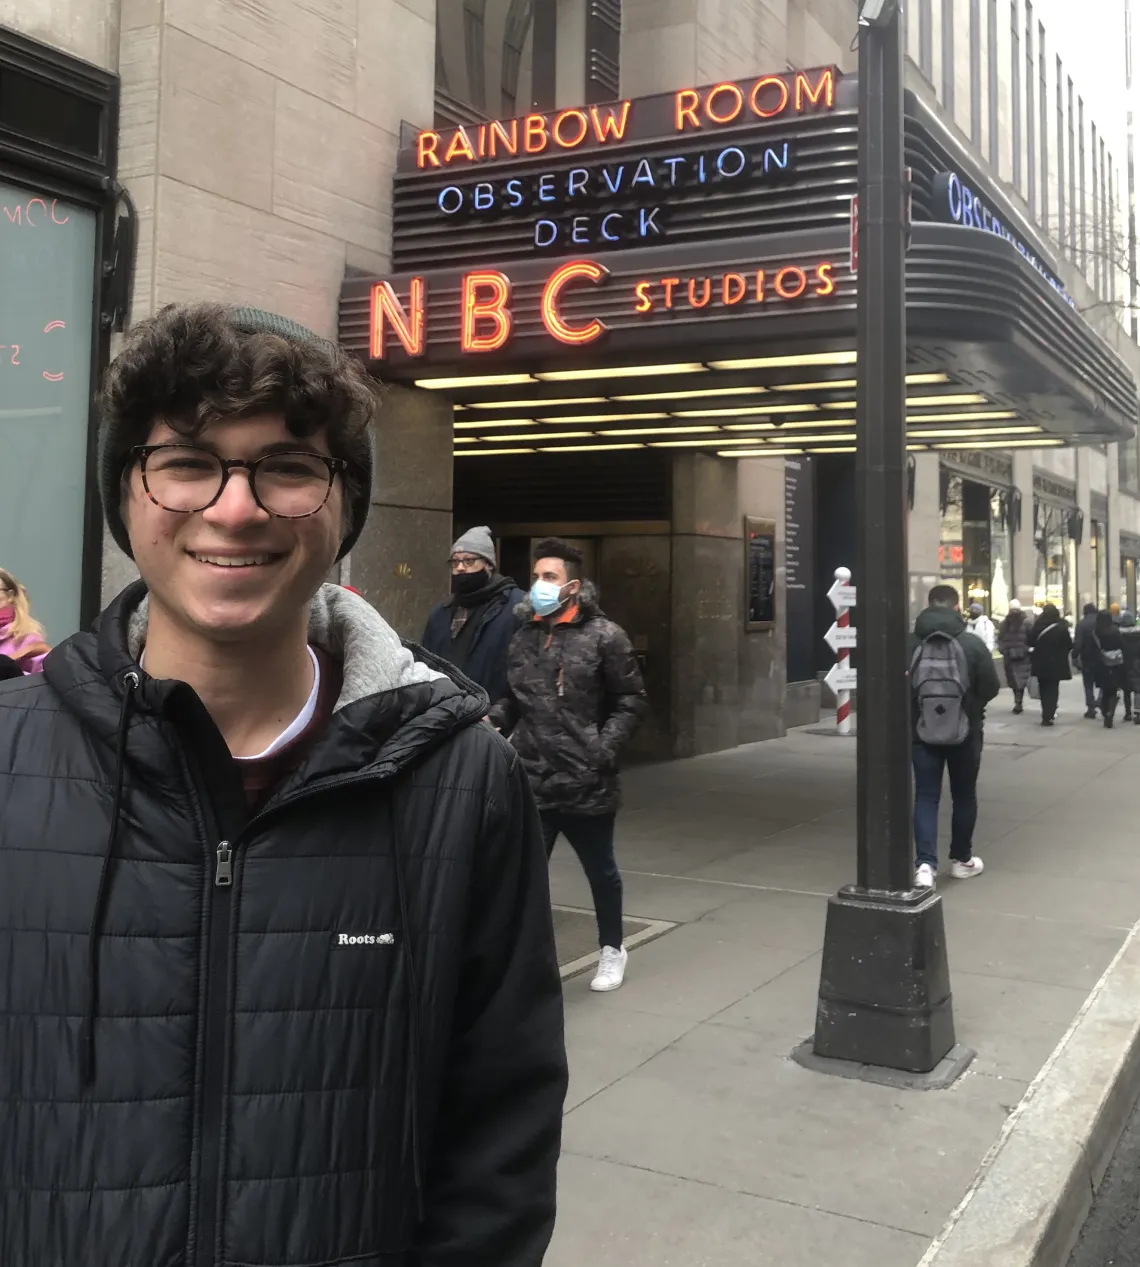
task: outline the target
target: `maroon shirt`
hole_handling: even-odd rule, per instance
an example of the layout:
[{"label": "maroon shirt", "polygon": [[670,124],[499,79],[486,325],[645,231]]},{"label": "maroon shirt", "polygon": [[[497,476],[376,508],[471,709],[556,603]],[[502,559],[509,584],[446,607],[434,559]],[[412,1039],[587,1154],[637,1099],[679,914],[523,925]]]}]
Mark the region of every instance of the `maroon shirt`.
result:
[{"label": "maroon shirt", "polygon": [[237,762],[250,814],[255,814],[263,807],[277,787],[300,767],[330,721],[342,688],[343,664],[315,646],[314,651],[320,666],[320,683],[314,715],[305,729],[284,747],[266,757]]}]

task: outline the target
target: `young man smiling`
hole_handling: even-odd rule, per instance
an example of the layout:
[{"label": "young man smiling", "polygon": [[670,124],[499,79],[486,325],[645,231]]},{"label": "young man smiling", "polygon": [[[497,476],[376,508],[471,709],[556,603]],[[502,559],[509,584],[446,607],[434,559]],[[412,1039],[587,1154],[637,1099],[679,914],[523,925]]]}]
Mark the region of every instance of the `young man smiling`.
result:
[{"label": "young man smiling", "polygon": [[75,635],[47,657],[44,674],[0,685],[0,1100],[0,1263],[29,1267],[149,1265],[423,1267],[539,1267],[550,1236],[566,1068],[541,831],[518,758],[483,720],[486,696],[409,652],[366,601],[323,580],[360,534],[370,501],[372,392],[361,370],[333,346],[271,313],[204,305],[168,308],[133,331],[107,379],[99,476],[110,530],[143,576],[108,607],[94,632]]}]

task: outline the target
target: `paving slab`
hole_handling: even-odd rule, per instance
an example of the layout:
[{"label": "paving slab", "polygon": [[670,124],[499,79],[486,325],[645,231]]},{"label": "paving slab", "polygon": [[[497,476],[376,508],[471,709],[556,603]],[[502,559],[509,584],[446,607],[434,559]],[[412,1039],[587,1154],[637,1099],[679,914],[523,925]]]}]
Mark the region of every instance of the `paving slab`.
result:
[{"label": "paving slab", "polygon": [[560,1178],[563,1209],[583,1212],[583,1216],[564,1215],[559,1221],[544,1267],[729,1267],[760,1267],[789,1263],[840,1264],[844,1267],[912,1267],[926,1242],[922,1236],[727,1189],[721,1186],[694,1182],[644,1168],[620,1165],[564,1153]]}]

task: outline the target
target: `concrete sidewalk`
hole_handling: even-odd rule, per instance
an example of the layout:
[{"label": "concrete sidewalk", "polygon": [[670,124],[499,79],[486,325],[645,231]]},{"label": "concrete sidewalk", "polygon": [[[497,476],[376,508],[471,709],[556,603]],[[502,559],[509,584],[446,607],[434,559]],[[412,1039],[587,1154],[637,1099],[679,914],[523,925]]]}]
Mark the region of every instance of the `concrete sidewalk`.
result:
[{"label": "concrete sidewalk", "polygon": [[[793,1267],[840,1262],[846,1267],[913,1267],[966,1189],[982,1157],[1140,914],[1140,858],[1133,821],[1140,792],[1140,727],[1085,722],[1079,686],[1066,687],[1056,728],[1041,728],[1036,703],[1022,717],[1011,717],[1008,691],[990,707],[976,848],[988,865],[983,877],[960,883],[941,875],[958,1039],[979,1052],[971,1071],[949,1092],[905,1092],[806,1072],[787,1057],[813,1028],[826,898],[854,877],[855,741],[798,731],[785,740],[629,772],[618,837],[629,916],[678,925],[632,951],[626,986],[611,996],[591,995],[586,974],[566,984],[571,1079],[561,1176],[561,1215],[547,1267]],[[553,901],[567,907],[589,907],[589,893],[571,851],[561,842],[552,861]]]}]

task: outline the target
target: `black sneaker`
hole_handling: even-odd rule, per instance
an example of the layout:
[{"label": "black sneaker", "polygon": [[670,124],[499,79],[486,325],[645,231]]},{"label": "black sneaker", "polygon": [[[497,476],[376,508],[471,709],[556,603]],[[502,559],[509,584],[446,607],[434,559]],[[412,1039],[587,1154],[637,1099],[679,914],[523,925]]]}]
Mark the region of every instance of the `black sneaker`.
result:
[{"label": "black sneaker", "polygon": [[1084,713],[1084,718],[1094,720],[1097,718],[1097,711],[1094,709],[1089,709]]}]

